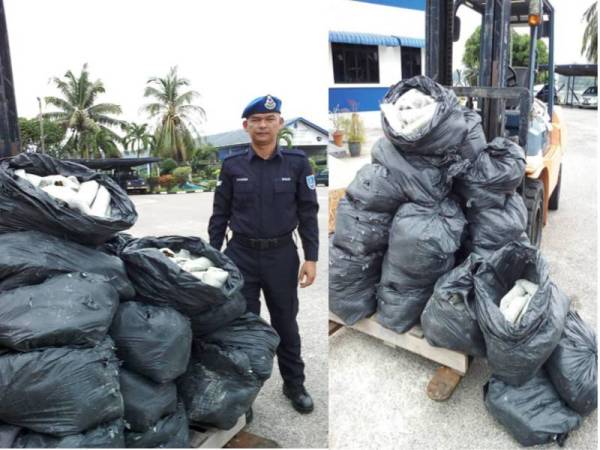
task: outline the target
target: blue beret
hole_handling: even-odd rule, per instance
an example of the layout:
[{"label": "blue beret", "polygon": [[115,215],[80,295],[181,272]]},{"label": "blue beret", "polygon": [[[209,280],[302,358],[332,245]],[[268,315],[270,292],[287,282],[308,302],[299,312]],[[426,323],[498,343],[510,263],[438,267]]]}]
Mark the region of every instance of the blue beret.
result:
[{"label": "blue beret", "polygon": [[248,118],[251,114],[268,113],[280,113],[280,109],[282,103],[280,99],[274,96],[270,95],[266,95],[257,98],[251,101],[245,108],[242,114],[242,118]]}]

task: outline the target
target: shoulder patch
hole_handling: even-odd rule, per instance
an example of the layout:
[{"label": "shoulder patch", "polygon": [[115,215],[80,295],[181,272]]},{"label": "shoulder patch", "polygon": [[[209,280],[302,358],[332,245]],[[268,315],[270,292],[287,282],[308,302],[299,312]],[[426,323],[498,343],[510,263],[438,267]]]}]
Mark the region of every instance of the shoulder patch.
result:
[{"label": "shoulder patch", "polygon": [[315,177],[314,175],[310,175],[306,177],[306,182],[309,189],[314,190],[316,189],[316,182]]}]

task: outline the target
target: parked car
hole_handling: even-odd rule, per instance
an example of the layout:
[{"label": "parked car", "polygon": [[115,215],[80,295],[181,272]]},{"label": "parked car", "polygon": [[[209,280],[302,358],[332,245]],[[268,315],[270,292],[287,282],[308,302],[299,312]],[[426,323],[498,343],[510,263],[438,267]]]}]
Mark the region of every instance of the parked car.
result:
[{"label": "parked car", "polygon": [[[548,92],[549,88],[548,84],[546,84],[536,93],[536,98],[546,103],[548,103]],[[554,104],[558,104],[558,97],[556,88],[554,88]]]},{"label": "parked car", "polygon": [[150,189],[145,179],[139,176],[136,171],[132,170],[115,170],[112,176],[115,181],[124,189],[129,193],[148,193]]},{"label": "parked car", "polygon": [[597,101],[597,86],[590,86],[582,94],[580,102],[578,106],[581,108],[592,108],[597,109],[598,106]]},{"label": "parked car", "polygon": [[325,186],[328,186],[329,179],[328,174],[328,168],[325,168],[317,173],[315,177],[315,180],[317,185],[321,184]]}]

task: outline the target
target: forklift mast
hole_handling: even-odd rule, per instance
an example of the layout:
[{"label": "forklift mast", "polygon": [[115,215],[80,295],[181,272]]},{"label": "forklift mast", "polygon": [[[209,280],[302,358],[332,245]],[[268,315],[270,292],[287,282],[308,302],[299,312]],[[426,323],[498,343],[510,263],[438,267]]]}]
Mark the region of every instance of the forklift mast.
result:
[{"label": "forklift mast", "polygon": [[[479,86],[473,87],[453,87],[454,91],[459,95],[479,98],[478,104],[481,108],[482,124],[488,140],[504,135],[506,122],[506,100],[518,102],[520,112],[518,137],[520,145],[527,147],[528,115],[533,98],[533,88],[535,81],[536,57],[536,42],[541,37],[549,37],[549,93],[554,91],[554,63],[553,59],[554,43],[553,36],[554,12],[549,0],[426,0],[426,75],[445,86],[452,87],[452,42],[457,41],[460,30],[460,22],[456,15],[458,8],[463,5],[481,14]],[[531,5],[537,1],[541,12],[541,24],[530,27],[529,63],[526,86],[507,87],[506,82],[509,71],[510,43],[510,24],[528,24]],[[549,94],[548,111],[552,117],[553,96]]]},{"label": "forklift mast", "polygon": [[20,142],[17,113],[10,55],[4,5],[2,0],[0,0],[0,158],[2,158],[16,155],[20,150]]}]

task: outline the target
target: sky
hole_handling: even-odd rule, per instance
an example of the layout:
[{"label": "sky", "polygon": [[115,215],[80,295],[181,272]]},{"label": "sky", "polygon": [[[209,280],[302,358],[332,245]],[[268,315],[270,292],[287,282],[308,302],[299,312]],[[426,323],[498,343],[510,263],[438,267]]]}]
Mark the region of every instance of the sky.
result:
[{"label": "sky", "polygon": [[[251,99],[268,93],[282,97],[284,117],[302,116],[329,129],[328,114],[328,29],[336,29],[335,16],[323,0],[10,0],[4,0],[6,12],[18,112],[20,116],[33,117],[39,112],[36,97],[58,94],[49,80],[70,70],[77,73],[87,61],[92,78],[103,80],[107,92],[98,101],[120,104],[123,110],[122,119],[141,122],[147,119],[139,110],[145,102],[143,91],[149,76],[165,76],[171,66],[178,65],[180,75],[190,79],[192,89],[202,94],[199,103],[206,110],[207,120],[200,128],[205,135],[240,128],[242,110]],[[556,63],[586,62],[579,54],[584,25],[580,18],[592,0],[553,0],[557,12]],[[477,16],[461,13],[463,20],[460,48],[478,22]],[[458,53],[454,61],[461,61]]]}]

